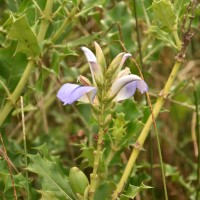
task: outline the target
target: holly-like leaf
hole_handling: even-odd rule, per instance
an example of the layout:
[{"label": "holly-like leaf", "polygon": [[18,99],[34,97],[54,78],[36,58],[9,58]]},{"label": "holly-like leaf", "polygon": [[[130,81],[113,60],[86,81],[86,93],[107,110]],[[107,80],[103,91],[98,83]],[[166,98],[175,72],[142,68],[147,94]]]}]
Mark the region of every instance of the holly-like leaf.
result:
[{"label": "holly-like leaf", "polygon": [[82,152],[78,158],[83,158],[88,160],[88,166],[91,166],[92,168],[94,161],[94,148],[92,147],[84,147],[80,150],[82,150]]},{"label": "holly-like leaf", "polygon": [[171,30],[174,26],[176,23],[176,19],[177,17],[174,10],[174,7],[170,0],[154,0],[152,4],[152,6],[154,14],[155,20],[158,20],[162,26],[166,27]]},{"label": "holly-like leaf", "polygon": [[152,187],[144,185],[142,182],[140,186],[136,186],[130,185],[129,186],[125,194],[122,195],[122,198],[125,197],[133,199],[141,190],[147,189],[151,189]]},{"label": "holly-like leaf", "polygon": [[18,42],[17,48],[15,53],[20,52],[22,52],[32,56],[36,56],[36,55],[40,54],[40,48],[36,37],[34,33],[30,27],[27,20],[25,15],[23,15],[23,16],[14,21],[13,24],[12,28],[8,36],[11,39],[16,39]]},{"label": "holly-like leaf", "polygon": [[71,189],[69,182],[66,176],[63,175],[59,167],[56,163],[57,162],[53,162],[41,157],[38,153],[37,155],[29,155],[31,162],[28,167],[28,170],[33,172],[37,174],[41,179],[42,191],[49,192],[57,197],[58,199],[63,200],[73,200],[77,198],[75,196]]},{"label": "holly-like leaf", "polygon": [[157,26],[151,26],[149,30],[149,32],[153,33],[157,39],[162,40],[163,42],[168,44],[175,48],[177,48],[177,47],[171,37],[170,34],[169,34],[161,29]]}]

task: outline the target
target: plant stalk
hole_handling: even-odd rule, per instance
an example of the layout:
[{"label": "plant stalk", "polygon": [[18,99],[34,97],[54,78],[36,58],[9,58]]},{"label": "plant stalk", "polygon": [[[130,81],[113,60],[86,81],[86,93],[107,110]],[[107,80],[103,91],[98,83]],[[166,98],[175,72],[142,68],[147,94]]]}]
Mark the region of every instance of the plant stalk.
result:
[{"label": "plant stalk", "polygon": [[91,182],[89,192],[89,200],[93,200],[94,199],[94,195],[98,179],[98,171],[99,165],[102,155],[102,145],[103,141],[104,131],[101,129],[98,134],[98,138],[97,147],[96,151],[94,151],[95,156],[94,159],[93,171],[91,175],[90,174]]},{"label": "plant stalk", "polygon": [[[0,112],[0,128],[14,107],[22,92],[27,82],[35,65],[35,63],[33,59],[30,59],[22,76],[20,80],[12,94],[11,93],[10,98]],[[53,4],[53,0],[49,0],[46,4],[43,14],[43,18],[42,18],[39,31],[37,37],[39,43],[43,41],[45,37],[48,26],[50,21],[49,20],[50,16],[51,16]]]},{"label": "plant stalk", "polygon": [[[116,200],[121,193],[124,187],[124,186],[127,182],[128,178],[130,175],[136,160],[143,145],[147,137],[149,131],[153,122],[152,116],[150,115],[137,141],[135,146],[132,151],[131,155],[125,169],[123,174],[117,187],[112,196],[112,200]],[[163,90],[158,98],[156,103],[153,109],[153,114],[155,119],[157,117],[164,103],[166,98],[170,91],[170,89],[178,72],[181,65],[181,62],[176,61],[173,68],[171,73],[169,77]]]}]

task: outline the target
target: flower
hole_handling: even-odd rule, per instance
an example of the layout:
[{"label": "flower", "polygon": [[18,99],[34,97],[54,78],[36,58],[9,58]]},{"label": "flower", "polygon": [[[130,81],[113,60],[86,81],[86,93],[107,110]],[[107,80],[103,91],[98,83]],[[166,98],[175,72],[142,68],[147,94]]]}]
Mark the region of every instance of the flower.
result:
[{"label": "flower", "polygon": [[116,102],[127,99],[134,95],[134,94],[137,88],[142,93],[146,92],[148,91],[148,87],[145,81],[143,81],[140,77],[136,75],[130,74],[131,75],[126,75],[119,78],[114,81],[111,87],[110,96],[111,97],[113,97]]},{"label": "flower", "polygon": [[60,89],[57,94],[58,99],[59,99],[65,104],[63,105],[70,104],[71,104],[75,102],[76,101],[81,101],[87,103],[92,103],[97,91],[98,90],[94,87],[88,86],[79,86],[81,85],[66,83],[68,84],[64,84]]},{"label": "flower", "polygon": [[58,92],[57,96],[65,105],[74,103],[76,101],[81,101],[87,103],[93,103],[96,95],[99,88],[97,83],[101,83],[103,85],[106,78],[102,76],[107,72],[108,79],[111,84],[110,88],[108,91],[107,97],[112,100],[116,102],[127,99],[134,95],[137,88],[141,93],[148,92],[148,87],[145,81],[138,76],[130,73],[130,69],[126,68],[122,71],[121,69],[127,58],[133,56],[129,53],[121,53],[116,56],[107,68],[104,56],[100,47],[96,42],[95,44],[96,54],[96,57],[91,50],[86,47],[81,47],[84,53],[89,64],[92,77],[94,87],[90,85],[89,79],[87,82],[89,83],[82,86],[75,84],[68,83],[63,85]]}]

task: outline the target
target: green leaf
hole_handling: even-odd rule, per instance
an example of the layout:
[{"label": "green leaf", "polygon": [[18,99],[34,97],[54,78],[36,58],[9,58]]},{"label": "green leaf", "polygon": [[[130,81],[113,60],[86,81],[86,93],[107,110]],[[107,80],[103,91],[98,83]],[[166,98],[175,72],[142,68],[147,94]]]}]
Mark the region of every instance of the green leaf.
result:
[{"label": "green leaf", "polygon": [[18,12],[20,13],[21,11],[21,13],[26,10],[27,7],[30,1],[31,0],[23,0],[23,1],[20,6]]},{"label": "green leaf", "polygon": [[51,200],[49,199],[54,200],[59,200],[52,192],[48,191],[44,191],[40,190],[42,191],[37,191],[42,194],[42,196],[40,200]]},{"label": "green leaf", "polygon": [[73,41],[69,42],[68,41],[68,46],[71,47],[75,47],[81,45],[87,45],[94,41],[95,40],[99,37],[100,33],[94,33],[91,35],[87,36],[83,36]]},{"label": "green leaf", "polygon": [[142,182],[141,184],[138,188],[138,186],[129,185],[128,189],[125,194],[122,195],[122,197],[126,197],[131,198],[137,197],[136,196],[141,190],[146,189],[151,189],[152,187],[144,185]]},{"label": "green leaf", "polygon": [[156,35],[157,39],[161,40],[166,43],[169,44],[174,47],[177,48],[177,47],[171,37],[168,33],[162,30],[157,26],[151,26],[149,30],[149,32],[153,33],[155,37]]},{"label": "green leaf", "polygon": [[98,1],[90,0],[83,0],[83,3],[84,5],[82,9],[78,14],[77,16],[83,16],[87,17],[89,14],[88,12],[93,10],[93,8],[98,7],[102,7],[104,4],[105,0],[96,0]]},{"label": "green leaf", "polygon": [[179,170],[178,172],[177,167],[172,166],[168,164],[165,164],[164,167],[165,171],[165,175],[166,177],[170,176],[174,177],[175,175],[177,177],[179,174]]},{"label": "green leaf", "polygon": [[174,11],[174,7],[170,0],[154,0],[152,4],[152,6],[154,14],[155,20],[158,20],[162,26],[169,28],[171,31],[171,29],[175,27],[173,26],[177,23],[176,22],[177,17]]},{"label": "green leaf", "polygon": [[62,200],[63,199],[72,200],[76,199],[74,194],[71,189],[69,182],[66,176],[63,176],[61,171],[57,163],[55,162],[53,162],[41,157],[38,153],[37,155],[28,155],[31,161],[31,162],[28,167],[28,170],[33,172],[39,175],[42,179],[41,183],[42,185],[42,190],[47,192],[48,191],[55,195],[58,199]]},{"label": "green leaf", "polygon": [[[24,112],[27,112],[34,111],[38,109],[37,107],[30,104],[24,107]],[[21,113],[22,112],[21,108],[16,108],[12,113],[13,116],[15,116]]]},{"label": "green leaf", "polygon": [[84,158],[88,160],[88,166],[91,166],[92,168],[94,161],[94,150],[96,150],[92,147],[84,147],[80,150],[82,150],[82,152],[78,158]]},{"label": "green leaf", "polygon": [[25,15],[23,15],[23,16],[14,21],[13,24],[12,28],[8,36],[11,39],[17,39],[18,43],[17,48],[15,53],[20,52],[22,52],[32,56],[36,56],[36,55],[40,54],[40,48],[36,37],[34,33],[31,29],[29,25]]}]

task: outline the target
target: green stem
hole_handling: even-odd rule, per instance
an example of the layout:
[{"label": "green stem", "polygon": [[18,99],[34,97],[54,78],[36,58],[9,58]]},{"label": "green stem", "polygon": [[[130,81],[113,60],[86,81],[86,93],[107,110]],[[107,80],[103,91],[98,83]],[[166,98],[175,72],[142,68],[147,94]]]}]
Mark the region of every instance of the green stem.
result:
[{"label": "green stem", "polygon": [[94,195],[98,179],[98,173],[97,173],[98,171],[99,163],[102,156],[102,150],[101,152],[102,146],[104,133],[105,132],[101,129],[98,134],[98,138],[97,147],[96,151],[94,151],[95,156],[94,159],[93,171],[91,175],[90,174],[91,182],[89,192],[89,200],[93,200],[94,199]]},{"label": "green stem", "polygon": [[144,4],[144,0],[141,0],[142,8],[146,22],[149,28],[151,25],[147,12],[146,11],[146,9]]},{"label": "green stem", "polygon": [[177,25],[175,25],[174,28],[173,33],[175,40],[178,51],[182,50],[181,49],[181,42],[179,38],[179,36],[177,30]]},{"label": "green stem", "polygon": [[[66,29],[66,27],[70,21],[71,21],[73,17],[76,13],[78,9],[78,6],[76,7],[74,7],[70,13],[64,21],[60,27],[57,31],[53,36],[51,40],[53,42],[54,42],[59,39],[62,34],[63,34],[65,29]],[[79,0],[78,3],[78,5],[80,4],[81,0]]]},{"label": "green stem", "polygon": [[[117,187],[113,194],[112,199],[115,200],[116,200],[119,195],[122,191],[124,187],[124,186],[127,182],[128,178],[130,175],[136,160],[139,154],[140,150],[141,149],[137,146],[142,147],[147,137],[149,131],[153,122],[152,116],[150,115],[136,143],[137,144],[135,148],[133,149],[130,157],[123,174]],[[181,63],[177,61],[176,61],[174,65],[173,69],[168,79],[160,97],[158,97],[157,101],[153,109],[153,113],[155,118],[157,117],[165,101],[165,99],[169,93],[172,85],[176,76],[181,65]]]},{"label": "green stem", "polygon": [[113,158],[116,152],[112,147],[111,150],[108,155],[105,162],[105,164],[107,167]]},{"label": "green stem", "polygon": [[25,162],[26,172],[25,170],[26,179],[27,195],[27,200],[30,200],[30,191],[28,177],[28,169],[27,171],[28,163],[27,151],[26,136],[25,124],[24,115],[24,107],[23,98],[21,95],[20,99],[21,103],[21,113],[22,121],[23,133],[24,149]]},{"label": "green stem", "polygon": [[[12,101],[7,101],[7,102],[0,112],[0,127],[4,122],[9,114],[11,112],[15,105],[14,105],[17,101],[19,99],[20,95],[28,80],[35,65],[34,61],[31,58],[28,63],[24,72],[18,84],[13,92],[10,96],[10,97]],[[53,5],[53,0],[51,0],[46,3],[45,9],[43,13],[43,18],[41,22],[39,32],[37,38],[39,43],[42,42],[45,37],[47,29],[49,24],[49,20],[47,20],[51,14]]]},{"label": "green stem", "polygon": [[156,137],[158,148],[158,152],[160,161],[161,171],[163,184],[164,190],[165,200],[168,200],[168,196],[166,184],[165,174],[163,162],[161,148],[159,136],[158,131],[156,126],[155,131]]},{"label": "green stem", "polygon": [[196,200],[198,200],[200,195],[199,196],[200,192],[200,133],[199,118],[199,113],[198,102],[198,98],[196,86],[193,87],[195,87],[194,92],[195,103],[196,111],[196,135],[198,148],[198,152],[197,167],[197,180],[196,195]]},{"label": "green stem", "polygon": [[93,171],[90,176],[90,180],[91,180],[90,184],[89,193],[89,200],[93,200],[98,180],[98,170],[100,161],[102,157],[102,146],[105,132],[106,128],[106,109],[108,108],[109,104],[110,103],[105,103],[104,98],[105,98],[107,93],[108,81],[104,79],[103,82],[105,84],[103,84],[101,89],[99,89],[99,94],[96,95],[99,97],[99,104],[100,112],[98,116],[97,115],[99,129],[98,136],[97,147],[95,152],[94,150],[94,158]]}]

